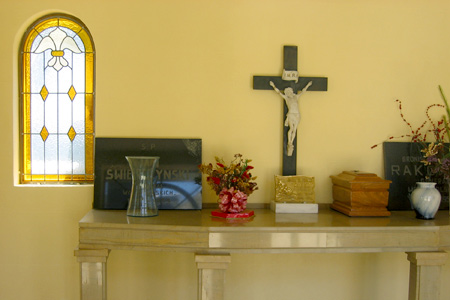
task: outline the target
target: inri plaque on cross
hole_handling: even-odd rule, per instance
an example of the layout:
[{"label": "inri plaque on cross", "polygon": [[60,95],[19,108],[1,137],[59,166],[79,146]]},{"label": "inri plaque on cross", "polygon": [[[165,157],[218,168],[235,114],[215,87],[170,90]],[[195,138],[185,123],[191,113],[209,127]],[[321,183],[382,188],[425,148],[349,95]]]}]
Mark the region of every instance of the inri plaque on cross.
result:
[{"label": "inri plaque on cross", "polygon": [[258,90],[274,90],[278,93],[285,99],[283,116],[285,116],[283,129],[283,170],[282,175],[286,176],[291,175],[296,175],[296,162],[297,151],[295,146],[297,140],[296,133],[297,125],[300,119],[300,114],[298,110],[298,98],[303,92],[310,91],[327,91],[327,78],[323,77],[299,77],[297,67],[297,46],[284,46],[284,67],[282,76],[253,76],[253,89]]}]

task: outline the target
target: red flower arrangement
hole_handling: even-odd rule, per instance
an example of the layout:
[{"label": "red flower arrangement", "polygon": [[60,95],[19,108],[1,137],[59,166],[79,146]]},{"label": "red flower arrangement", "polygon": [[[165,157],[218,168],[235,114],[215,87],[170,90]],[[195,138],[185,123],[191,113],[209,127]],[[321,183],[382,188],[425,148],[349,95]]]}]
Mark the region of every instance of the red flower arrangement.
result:
[{"label": "red flower arrangement", "polygon": [[208,184],[209,184],[219,197],[219,207],[222,212],[231,213],[236,213],[244,211],[246,208],[248,196],[256,190],[258,189],[257,184],[255,181],[257,177],[253,177],[250,171],[254,168],[248,164],[252,161],[251,160],[243,159],[241,154],[236,154],[234,159],[228,167],[221,158],[215,157],[216,164],[202,164],[198,166],[201,172],[208,175],[206,179]]}]

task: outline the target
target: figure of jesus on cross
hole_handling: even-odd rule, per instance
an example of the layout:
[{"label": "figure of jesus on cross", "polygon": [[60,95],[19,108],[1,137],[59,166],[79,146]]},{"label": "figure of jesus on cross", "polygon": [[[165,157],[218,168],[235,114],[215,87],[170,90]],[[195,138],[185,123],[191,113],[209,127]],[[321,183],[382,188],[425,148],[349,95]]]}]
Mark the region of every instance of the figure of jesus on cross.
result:
[{"label": "figure of jesus on cross", "polygon": [[284,66],[282,76],[253,76],[253,88],[256,90],[275,90],[285,101],[283,111],[283,115],[285,116],[283,130],[283,176],[296,175],[297,155],[296,139],[297,135],[296,131],[300,120],[300,115],[298,99],[305,91],[327,91],[327,77],[300,77],[297,67],[297,46],[284,46],[284,59],[283,64]]},{"label": "figure of jesus on cross", "polygon": [[298,101],[300,96],[312,85],[312,81],[309,81],[307,85],[299,92],[295,94],[292,88],[288,87],[284,89],[284,94],[278,89],[272,81],[270,81],[270,84],[275,91],[284,99],[288,110],[285,121],[284,126],[289,127],[288,135],[287,148],[287,155],[292,156],[294,149],[294,142],[298,125],[301,117],[300,114]]}]

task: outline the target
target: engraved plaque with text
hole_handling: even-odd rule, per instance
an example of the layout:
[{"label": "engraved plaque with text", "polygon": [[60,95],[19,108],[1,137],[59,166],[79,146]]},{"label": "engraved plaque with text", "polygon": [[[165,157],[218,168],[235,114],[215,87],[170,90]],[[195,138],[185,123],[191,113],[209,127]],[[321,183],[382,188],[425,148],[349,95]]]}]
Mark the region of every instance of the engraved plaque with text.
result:
[{"label": "engraved plaque with text", "polygon": [[440,209],[449,209],[449,184],[440,176],[434,176],[430,179],[426,179],[429,174],[427,167],[421,162],[423,159],[423,154],[421,151],[425,145],[417,142],[383,142],[384,166],[385,179],[392,181],[389,190],[389,199],[388,210],[412,210],[412,205],[410,201],[410,195],[416,186],[416,182],[425,181],[432,181],[437,183],[436,187],[442,195]]}]

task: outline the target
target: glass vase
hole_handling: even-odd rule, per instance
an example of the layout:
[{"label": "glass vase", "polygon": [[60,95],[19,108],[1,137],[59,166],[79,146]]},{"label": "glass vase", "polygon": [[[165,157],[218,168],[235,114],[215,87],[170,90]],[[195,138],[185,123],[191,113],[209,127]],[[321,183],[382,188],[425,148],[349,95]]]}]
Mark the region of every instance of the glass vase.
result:
[{"label": "glass vase", "polygon": [[155,194],[155,185],[157,176],[156,173],[156,168],[158,165],[159,157],[141,156],[125,156],[130,166],[132,175],[132,187],[127,212],[127,216],[140,217],[149,217],[158,215],[158,211]]},{"label": "glass vase", "polygon": [[441,200],[441,195],[439,191],[435,187],[436,183],[430,182],[417,182],[417,186],[414,190],[411,195],[412,204],[416,213],[416,217],[420,219],[433,219],[439,208]]}]

